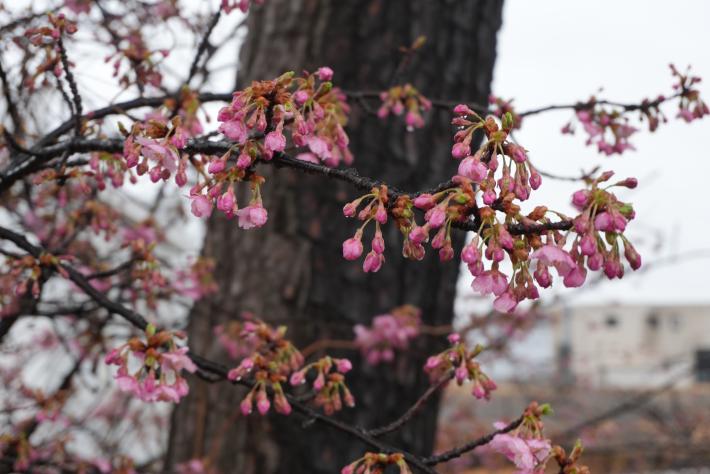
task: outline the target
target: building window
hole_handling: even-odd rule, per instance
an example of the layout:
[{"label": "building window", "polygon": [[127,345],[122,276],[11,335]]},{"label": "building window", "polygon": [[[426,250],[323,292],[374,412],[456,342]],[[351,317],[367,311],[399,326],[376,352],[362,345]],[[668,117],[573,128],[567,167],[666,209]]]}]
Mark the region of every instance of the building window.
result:
[{"label": "building window", "polygon": [[619,323],[618,317],[614,315],[608,315],[606,318],[605,323],[608,328],[614,328],[618,327]]},{"label": "building window", "polygon": [[695,364],[696,380],[699,382],[710,383],[710,349],[700,349],[696,351],[695,360]]},{"label": "building window", "polygon": [[647,326],[652,330],[657,330],[659,326],[660,321],[659,317],[657,313],[651,313],[647,316],[646,320]]}]

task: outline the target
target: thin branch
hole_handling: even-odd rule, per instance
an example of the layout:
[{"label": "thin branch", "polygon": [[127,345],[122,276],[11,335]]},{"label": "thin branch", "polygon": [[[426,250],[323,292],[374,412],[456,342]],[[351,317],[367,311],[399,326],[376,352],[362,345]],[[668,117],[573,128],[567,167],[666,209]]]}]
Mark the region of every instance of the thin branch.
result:
[{"label": "thin branch", "polygon": [[523,422],[523,416],[521,416],[504,427],[461,446],[442,453],[425,458],[422,460],[428,465],[434,465],[442,463],[458,457],[481,446],[488,444],[496,435],[507,433],[517,428]]},{"label": "thin branch", "polygon": [[74,106],[74,118],[75,135],[80,137],[82,128],[82,119],[83,111],[82,100],[78,90],[77,84],[74,77],[61,34],[57,40],[62,66],[64,70],[65,76],[70,88],[72,95],[72,99]]},{"label": "thin branch", "polygon": [[203,36],[202,37],[191,65],[187,79],[184,81],[187,86],[191,81],[197,72],[200,60],[209,45],[209,37],[216,26],[221,16],[222,9],[220,7],[214,14]]},{"label": "thin branch", "polygon": [[[312,174],[317,174],[348,183],[361,190],[367,190],[384,185],[386,183],[365,176],[361,176],[355,168],[333,168],[317,163],[313,163],[297,159],[282,153],[275,153],[272,160],[260,160],[258,163],[291,168]],[[70,153],[101,151],[115,153],[120,153],[123,149],[123,139],[108,139],[104,140],[90,139],[74,139],[33,151],[34,155],[46,161],[65,153]],[[522,223],[509,225],[508,230],[513,235],[546,233],[551,230],[570,230],[573,224],[572,220],[566,219],[557,222],[547,223]],[[218,142],[199,140],[190,140],[182,151],[188,154],[207,154],[214,155],[226,153],[234,144],[228,142]],[[422,193],[431,193],[454,186],[453,182],[440,183],[433,189],[411,192],[407,192],[388,186],[388,193],[392,202],[399,196],[405,195],[415,196]],[[462,221],[454,222],[453,226],[462,230],[477,231],[481,224],[469,219]],[[16,172],[8,177],[0,177],[0,193],[7,189],[13,180],[18,178]]]},{"label": "thin branch", "polygon": [[0,61],[0,80],[3,90],[3,95],[5,99],[7,111],[12,121],[14,128],[13,132],[15,135],[22,134],[24,131],[23,124],[16,105],[12,97],[12,96],[8,79],[1,60]]},{"label": "thin branch", "polygon": [[417,401],[400,417],[387,425],[367,431],[368,434],[374,437],[380,436],[397,430],[413,418],[414,416],[435,393],[452,379],[454,375],[454,371],[452,370],[442,376],[438,381],[431,385]]},{"label": "thin branch", "polygon": [[[379,452],[388,453],[402,453],[409,464],[416,467],[425,473],[432,474],[436,472],[417,456],[388,445],[376,439],[363,430],[320,413],[299,401],[291,395],[286,395],[294,410],[311,419],[335,428],[356,438]],[[102,293],[96,290],[82,274],[65,264],[57,264],[58,270],[65,271],[70,280],[99,305],[113,314],[117,314],[121,316],[137,328],[145,330],[148,324],[146,319],[141,315],[130,309],[110,299]],[[201,370],[201,375],[211,382],[227,380],[228,368],[194,353],[190,352],[188,355]],[[36,258],[43,254],[43,249],[30,243],[24,236],[4,227],[0,227],[0,238],[11,241],[17,246]],[[251,383],[247,381],[234,382],[251,388]]]}]

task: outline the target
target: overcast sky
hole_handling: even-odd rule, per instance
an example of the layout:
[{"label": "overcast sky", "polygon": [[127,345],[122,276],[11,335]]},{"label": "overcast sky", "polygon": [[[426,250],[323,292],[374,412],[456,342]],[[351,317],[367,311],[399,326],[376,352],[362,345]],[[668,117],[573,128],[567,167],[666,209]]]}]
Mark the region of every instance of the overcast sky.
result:
[{"label": "overcast sky", "polygon": [[[586,99],[603,87],[604,91],[597,96],[628,102],[670,93],[671,79],[668,64],[672,62],[682,69],[689,64],[705,80],[699,87],[710,103],[710,27],[710,2],[700,0],[654,1],[644,0],[605,0],[583,1],[555,0],[506,0],[493,89],[501,97],[513,97],[520,110],[553,103],[568,103]],[[638,151],[614,157],[603,157],[585,146],[582,135],[562,136],[559,131],[572,115],[565,111],[530,117],[515,138],[530,151],[533,162],[541,169],[559,174],[576,175],[597,165],[616,171],[618,177],[637,176],[641,184],[636,190],[618,193],[620,198],[634,203],[638,217],[629,227],[629,236],[638,244],[645,262],[694,249],[710,249],[707,190],[710,164],[707,140],[710,135],[710,119],[697,121],[689,125],[675,120],[675,108],[666,108],[671,121],[652,134],[645,129],[632,139]],[[660,266],[643,274],[600,285],[592,290],[570,294],[571,303],[610,302],[710,303],[710,294],[705,276],[710,259],[686,258],[681,264]],[[570,194],[579,187],[572,183],[553,182],[549,178],[532,198],[537,203],[565,203],[565,211],[572,211],[567,204]]]}]

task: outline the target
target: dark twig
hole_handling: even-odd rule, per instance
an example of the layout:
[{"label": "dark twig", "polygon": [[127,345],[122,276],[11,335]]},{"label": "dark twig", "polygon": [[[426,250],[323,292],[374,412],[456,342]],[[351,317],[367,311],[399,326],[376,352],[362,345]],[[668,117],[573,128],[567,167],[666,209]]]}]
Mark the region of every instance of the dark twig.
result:
[{"label": "dark twig", "polygon": [[[355,168],[332,168],[321,164],[308,162],[291,157],[282,153],[277,153],[272,160],[267,161],[261,160],[261,164],[269,164],[279,167],[287,167],[313,174],[317,174],[348,183],[359,189],[366,190],[381,186],[385,183],[359,174]],[[123,139],[108,139],[104,140],[90,139],[78,139],[63,142],[33,151],[34,156],[41,158],[45,161],[66,153],[101,151],[115,153],[120,153],[123,149]],[[572,226],[572,220],[562,220],[557,222],[550,223],[512,224],[507,227],[512,235],[545,233],[550,230],[569,230]],[[189,154],[224,154],[232,147],[232,143],[222,141],[218,142],[199,140],[191,140],[182,151]],[[413,192],[406,192],[393,187],[388,187],[391,200],[405,194],[415,196],[424,192],[429,193],[455,186],[453,183],[441,183],[433,189]],[[453,223],[456,228],[476,232],[481,225],[472,220],[466,220]],[[0,192],[4,191],[11,184],[7,181],[12,179],[12,175],[8,177],[0,177]]]},{"label": "dark twig", "polygon": [[443,375],[436,383],[432,384],[416,402],[400,417],[387,425],[367,431],[370,436],[377,437],[397,430],[413,418],[413,417],[423,406],[437,391],[448,383],[454,376],[454,371],[450,371]]},{"label": "dark twig", "polygon": [[[401,452],[409,464],[428,474],[435,474],[435,471],[431,468],[417,456],[392,447],[374,438],[365,431],[318,412],[306,405],[298,401],[295,397],[288,395],[289,402],[295,410],[310,419],[335,428],[356,438],[379,452],[388,453]],[[104,294],[96,290],[83,275],[68,265],[58,264],[58,270],[65,271],[70,280],[99,305],[113,314],[117,314],[121,316],[137,328],[145,330],[148,324],[143,316],[117,302],[110,299]],[[206,373],[205,377],[211,382],[227,380],[228,368],[194,353],[189,353],[190,357],[201,370]],[[0,238],[10,241],[29,254],[36,258],[43,254],[43,249],[30,243],[24,236],[4,227],[0,227]],[[237,381],[241,385],[252,386],[248,381]]]},{"label": "dark twig", "polygon": [[57,40],[62,66],[72,94],[72,99],[74,106],[74,118],[75,135],[80,137],[82,129],[82,121],[83,109],[81,97],[78,90],[77,84],[75,80],[63,41],[61,34]]},{"label": "dark twig", "polygon": [[17,108],[12,96],[8,79],[1,60],[0,61],[0,80],[3,90],[3,95],[5,99],[7,111],[12,121],[14,128],[13,133],[16,135],[21,135],[24,131],[24,127]]},{"label": "dark twig", "polygon": [[185,85],[189,85],[189,84],[197,72],[199,66],[199,62],[202,56],[203,56],[209,45],[209,37],[216,26],[221,16],[222,9],[220,7],[212,17],[212,18],[207,28],[202,37],[191,65],[187,79],[185,81]]},{"label": "dark twig", "polygon": [[423,459],[424,463],[428,465],[434,465],[442,463],[458,457],[481,446],[488,444],[496,435],[507,433],[517,428],[523,422],[523,417],[521,416],[504,427],[454,449]]}]

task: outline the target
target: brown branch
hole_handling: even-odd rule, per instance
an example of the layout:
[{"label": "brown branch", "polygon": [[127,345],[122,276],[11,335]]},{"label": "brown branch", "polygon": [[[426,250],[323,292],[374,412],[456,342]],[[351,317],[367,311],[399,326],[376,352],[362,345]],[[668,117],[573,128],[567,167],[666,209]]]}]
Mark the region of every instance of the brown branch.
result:
[{"label": "brown branch", "polygon": [[[384,443],[376,439],[363,430],[331,417],[320,413],[299,401],[291,395],[287,395],[290,404],[295,410],[308,418],[346,433],[380,452],[387,453],[402,453],[409,464],[428,474],[435,474],[435,471],[417,456]],[[110,299],[102,293],[94,289],[89,282],[82,274],[65,264],[57,264],[58,270],[63,270],[78,287],[100,306],[107,310],[112,314],[117,314],[121,316],[138,329],[145,330],[148,324],[143,316],[117,302]],[[223,381],[227,380],[228,368],[194,353],[190,352],[189,356],[200,369],[200,376],[211,382]],[[0,238],[10,241],[20,248],[36,258],[44,253],[43,249],[30,243],[25,237],[9,229],[0,226]],[[247,381],[238,381],[234,383],[252,387],[251,383]]]},{"label": "brown branch", "polygon": [[[258,163],[291,168],[312,174],[317,174],[348,183],[361,190],[367,190],[384,185],[385,183],[366,176],[361,176],[355,168],[333,168],[317,163],[313,163],[297,159],[282,153],[276,153],[272,160],[260,160]],[[113,153],[121,153],[123,149],[123,139],[108,139],[104,140],[90,139],[73,139],[32,151],[35,156],[47,161],[57,156],[72,153],[101,151]],[[543,233],[553,230],[570,230],[573,224],[572,220],[567,219],[556,222],[548,223],[512,224],[508,225],[509,232],[514,235]],[[228,142],[217,142],[201,140],[190,140],[182,151],[189,154],[207,154],[214,155],[226,153],[234,144]],[[391,201],[402,195],[415,196],[422,193],[432,193],[456,185],[452,182],[438,184],[435,188],[421,191],[407,192],[388,186]],[[470,219],[452,223],[454,227],[469,231],[478,231],[480,224]],[[18,173],[22,174],[22,170],[16,170],[8,176],[0,176],[0,193],[7,189],[17,177]]]},{"label": "brown branch", "polygon": [[523,416],[521,416],[504,427],[461,446],[439,454],[428,457],[423,460],[427,465],[434,465],[442,463],[458,457],[481,446],[488,444],[496,435],[507,433],[517,428],[523,422]]},{"label": "brown branch", "polygon": [[72,94],[72,99],[74,107],[73,116],[76,137],[80,136],[82,128],[82,119],[83,111],[82,100],[78,90],[77,84],[73,74],[61,34],[57,40],[57,44],[59,49],[61,63],[64,70],[65,76]]},{"label": "brown branch", "polygon": [[423,406],[437,391],[448,383],[454,377],[454,371],[450,370],[449,372],[443,375],[440,379],[430,386],[414,404],[400,417],[387,425],[366,431],[370,436],[377,437],[397,430],[400,428],[414,417],[414,416]]},{"label": "brown branch", "polygon": [[3,95],[5,99],[7,111],[12,121],[14,128],[13,133],[16,135],[21,134],[25,131],[16,105],[13,99],[8,79],[1,60],[0,62],[0,80],[3,90]]}]

